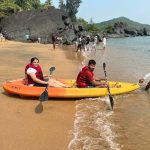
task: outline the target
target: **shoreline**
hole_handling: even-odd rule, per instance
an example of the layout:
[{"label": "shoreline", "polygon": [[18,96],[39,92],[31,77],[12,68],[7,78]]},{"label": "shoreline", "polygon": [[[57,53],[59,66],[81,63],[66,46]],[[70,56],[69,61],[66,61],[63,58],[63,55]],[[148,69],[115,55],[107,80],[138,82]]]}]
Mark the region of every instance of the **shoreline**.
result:
[{"label": "shoreline", "polygon": [[[21,98],[17,96],[12,96],[5,93],[2,87],[2,83],[7,80],[11,80],[19,78],[24,77],[24,66],[29,62],[31,57],[36,56],[40,59],[40,63],[42,67],[44,74],[48,74],[48,70],[50,66],[55,66],[56,70],[53,74],[54,77],[59,78],[75,78],[76,74],[78,71],[78,65],[74,62],[72,58],[70,59],[66,56],[66,52],[57,47],[54,51],[51,44],[46,45],[35,43],[24,43],[11,41],[8,41],[0,43],[1,61],[0,59],[1,67],[0,66],[1,75],[0,82],[1,86],[0,90],[1,92],[0,97],[1,101],[0,102],[1,106],[0,113],[0,145],[3,150],[23,150],[30,149],[35,150],[40,150],[42,149],[47,150],[51,149],[56,150],[66,150],[70,141],[72,137],[71,131],[73,128],[75,109],[75,100],[67,101],[69,100],[50,100],[43,103],[44,111],[40,114],[36,114],[35,109],[39,102],[38,100],[34,100],[29,98],[28,100]],[[74,54],[71,52],[68,53],[72,53],[72,57]]]}]

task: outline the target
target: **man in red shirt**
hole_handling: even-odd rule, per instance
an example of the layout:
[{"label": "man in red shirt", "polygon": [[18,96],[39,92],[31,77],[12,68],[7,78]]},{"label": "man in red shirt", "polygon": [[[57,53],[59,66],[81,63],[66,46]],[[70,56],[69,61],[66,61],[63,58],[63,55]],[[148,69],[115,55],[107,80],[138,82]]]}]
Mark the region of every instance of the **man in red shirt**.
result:
[{"label": "man in red shirt", "polygon": [[106,79],[99,78],[95,78],[94,75],[93,71],[94,71],[96,63],[95,60],[89,60],[88,66],[83,67],[82,69],[79,73],[77,77],[76,84],[77,82],[77,87],[83,88],[90,87],[107,87],[107,83],[106,82],[102,82]]}]

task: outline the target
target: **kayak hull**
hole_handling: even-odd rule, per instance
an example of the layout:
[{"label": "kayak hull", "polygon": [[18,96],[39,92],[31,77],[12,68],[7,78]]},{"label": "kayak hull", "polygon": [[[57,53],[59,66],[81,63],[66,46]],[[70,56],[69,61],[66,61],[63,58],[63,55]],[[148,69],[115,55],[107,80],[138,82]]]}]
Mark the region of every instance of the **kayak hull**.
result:
[{"label": "kayak hull", "polygon": [[[69,88],[61,88],[49,87],[48,90],[48,97],[55,98],[76,98],[93,97],[99,97],[108,95],[108,91],[107,88],[78,88],[74,86],[75,84],[75,80],[70,80],[72,79],[66,80],[61,79],[58,81],[60,81],[73,87]],[[24,85],[24,80],[22,79],[18,79],[16,80],[10,81],[3,83],[3,87],[6,92],[12,94],[19,95],[23,97],[38,97],[42,94],[45,89],[44,87],[40,87],[30,86]],[[115,95],[127,93],[135,90],[139,88],[140,86],[137,84],[125,82],[118,82],[110,81],[109,83],[110,87],[110,91],[111,95]]]}]

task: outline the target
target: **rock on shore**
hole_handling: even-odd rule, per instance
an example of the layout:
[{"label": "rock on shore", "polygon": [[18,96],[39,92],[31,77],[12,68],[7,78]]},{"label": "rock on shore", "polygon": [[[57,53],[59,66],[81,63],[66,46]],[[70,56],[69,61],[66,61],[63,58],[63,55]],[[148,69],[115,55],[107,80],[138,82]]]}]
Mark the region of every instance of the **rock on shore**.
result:
[{"label": "rock on shore", "polygon": [[0,28],[7,38],[10,39],[18,41],[26,41],[26,35],[30,35],[33,39],[36,38],[40,38],[42,44],[43,43],[51,43],[51,38],[52,34],[63,36],[64,40],[64,42],[68,43],[74,39],[75,38],[75,34],[73,28],[72,23],[66,12],[65,12],[61,10],[53,8],[55,7],[51,7],[48,9],[42,9],[26,11],[19,12],[7,17],[3,18],[0,23]]}]

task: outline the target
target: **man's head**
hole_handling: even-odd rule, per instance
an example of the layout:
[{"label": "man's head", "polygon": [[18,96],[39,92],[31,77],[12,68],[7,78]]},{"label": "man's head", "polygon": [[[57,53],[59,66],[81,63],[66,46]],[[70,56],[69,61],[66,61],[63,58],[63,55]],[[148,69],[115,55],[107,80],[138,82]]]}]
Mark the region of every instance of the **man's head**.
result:
[{"label": "man's head", "polygon": [[88,66],[91,71],[94,71],[96,63],[95,60],[89,60]]}]

